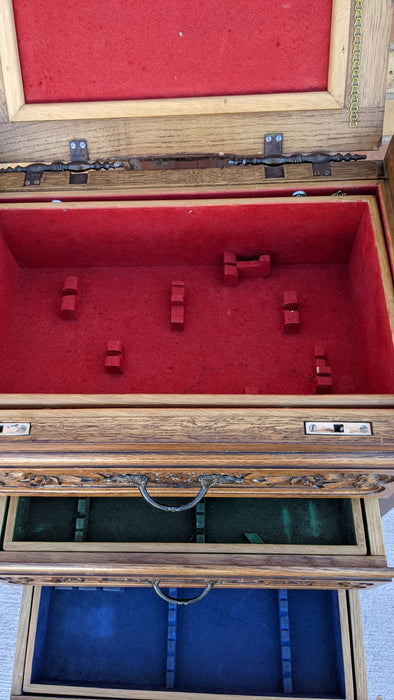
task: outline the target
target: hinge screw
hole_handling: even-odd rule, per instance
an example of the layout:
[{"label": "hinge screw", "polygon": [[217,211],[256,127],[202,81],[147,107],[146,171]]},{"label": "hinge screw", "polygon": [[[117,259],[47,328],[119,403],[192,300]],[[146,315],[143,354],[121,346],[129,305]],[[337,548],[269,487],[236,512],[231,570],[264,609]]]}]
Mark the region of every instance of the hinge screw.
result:
[{"label": "hinge screw", "polygon": [[86,143],[83,141],[81,141],[80,144],[80,148],[83,149],[86,147]]},{"label": "hinge screw", "polygon": [[282,136],[279,134],[277,135],[276,136],[276,141],[279,142],[282,140]]},{"label": "hinge screw", "polygon": [[26,180],[25,183],[25,185],[29,186],[31,184],[29,180]]},{"label": "hinge screw", "polygon": [[272,137],[269,135],[267,135],[266,138],[266,142],[270,143],[272,141]]},{"label": "hinge screw", "polygon": [[364,424],[360,426],[360,431],[364,433],[368,432],[369,430],[369,426],[365,424]]},{"label": "hinge screw", "polygon": [[310,432],[316,432],[317,430],[317,425],[312,423],[313,424],[309,424],[309,428]]},{"label": "hinge screw", "polygon": [[76,144],[75,142],[71,142],[70,145],[71,149],[75,149],[76,148]]}]

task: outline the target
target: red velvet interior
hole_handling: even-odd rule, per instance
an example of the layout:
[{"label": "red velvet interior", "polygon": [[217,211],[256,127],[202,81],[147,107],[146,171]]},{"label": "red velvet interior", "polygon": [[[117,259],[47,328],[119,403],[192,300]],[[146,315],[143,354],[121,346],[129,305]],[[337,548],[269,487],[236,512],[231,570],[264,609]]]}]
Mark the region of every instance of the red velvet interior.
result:
[{"label": "red velvet interior", "polygon": [[[0,210],[0,230],[7,247],[1,248],[0,308],[4,341],[0,371],[0,391],[28,393],[244,393],[246,387],[256,387],[261,394],[309,394],[315,391],[314,347],[324,346],[332,371],[333,393],[390,393],[394,391],[394,354],[368,203],[332,199],[322,203],[311,200],[195,202],[158,203],[87,205],[41,204]],[[223,251],[234,251],[240,258],[253,259],[262,254],[271,254],[272,274],[264,279],[241,279],[236,287],[223,286]],[[59,313],[64,276],[77,275],[81,283],[76,321],[61,320]],[[301,326],[298,335],[287,335],[282,333],[282,294],[290,290],[298,293]],[[171,283],[175,280],[185,281],[185,330],[170,330]],[[104,367],[107,341],[121,340],[125,350],[124,374],[110,374]],[[16,262],[20,267],[13,294]]]},{"label": "red velvet interior", "polygon": [[13,0],[26,102],[50,102],[265,93],[324,90],[327,86],[332,0],[288,0],[279,3],[275,0],[141,0],[101,0],[93,4],[76,0],[33,0]]}]

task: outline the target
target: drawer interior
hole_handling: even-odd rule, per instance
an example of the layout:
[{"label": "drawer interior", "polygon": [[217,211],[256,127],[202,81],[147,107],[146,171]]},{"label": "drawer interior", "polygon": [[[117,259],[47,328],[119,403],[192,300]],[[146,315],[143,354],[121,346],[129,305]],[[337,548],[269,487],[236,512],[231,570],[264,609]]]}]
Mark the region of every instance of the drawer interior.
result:
[{"label": "drawer interior", "polygon": [[[85,498],[11,497],[4,540],[4,549],[43,550],[78,550],[131,551],[135,550],[188,551],[205,551],[226,552],[234,550],[249,553],[258,552],[355,553],[366,554],[366,542],[360,499],[246,498],[208,497],[191,509],[180,512],[166,512],[153,508],[139,497],[99,497]],[[188,499],[168,498],[166,504],[176,506],[188,503]]]},{"label": "drawer interior", "polygon": [[[282,693],[284,697],[348,697],[350,670],[343,659],[349,659],[350,648],[344,592],[324,591],[214,589],[200,602],[185,607],[162,601],[151,589],[68,589],[44,588],[36,591],[30,627],[24,690],[28,692],[79,695],[118,697],[116,692],[123,691],[122,697],[139,698],[190,697],[187,693],[202,697],[255,696],[263,698]],[[192,596],[196,591],[182,591],[182,598]],[[170,594],[177,595],[177,591],[170,589]]]},{"label": "drawer interior", "polygon": [[[0,209],[0,328],[1,334],[0,391],[4,393],[157,394],[313,394],[320,390],[340,394],[394,393],[394,353],[387,300],[392,294],[384,243],[374,198],[349,196],[343,199],[317,198],[239,199],[146,202],[44,203],[3,205]],[[172,303],[171,294],[173,283],[184,283],[183,328],[171,325]],[[296,294],[300,325],[283,324],[285,295]],[[224,252],[236,255],[237,285],[224,285]],[[261,255],[270,257],[269,275],[257,277],[245,263],[256,263]],[[332,380],[318,386],[316,359],[318,347]],[[123,367],[109,370],[106,361],[114,346],[123,348]],[[75,296],[75,311],[67,319],[59,312],[65,296]],[[78,293],[64,292],[65,277],[78,278]]]}]

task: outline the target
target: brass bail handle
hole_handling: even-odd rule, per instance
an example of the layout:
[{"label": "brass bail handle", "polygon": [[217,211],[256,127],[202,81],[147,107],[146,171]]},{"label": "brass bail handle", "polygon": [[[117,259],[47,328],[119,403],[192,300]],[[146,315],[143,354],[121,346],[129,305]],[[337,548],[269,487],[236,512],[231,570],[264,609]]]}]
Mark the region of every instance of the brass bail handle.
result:
[{"label": "brass bail handle", "polygon": [[202,592],[196,596],[192,598],[188,599],[179,598],[174,598],[170,596],[165,594],[160,588],[160,580],[155,580],[150,583],[158,596],[168,603],[173,603],[177,605],[181,605],[186,606],[201,601],[210,591],[215,585],[216,581],[207,581],[206,586]]},{"label": "brass bail handle", "polygon": [[170,506],[159,503],[152,498],[147,491],[147,488],[149,477],[144,475],[136,475],[129,481],[132,483],[138,488],[142,497],[152,506],[160,510],[168,512],[181,512],[192,508],[202,500],[210,488],[218,484],[235,483],[242,483],[244,479],[243,477],[234,477],[226,475],[214,474],[216,475],[200,475],[197,479],[201,486],[200,490],[195,498],[188,503],[178,506]]}]

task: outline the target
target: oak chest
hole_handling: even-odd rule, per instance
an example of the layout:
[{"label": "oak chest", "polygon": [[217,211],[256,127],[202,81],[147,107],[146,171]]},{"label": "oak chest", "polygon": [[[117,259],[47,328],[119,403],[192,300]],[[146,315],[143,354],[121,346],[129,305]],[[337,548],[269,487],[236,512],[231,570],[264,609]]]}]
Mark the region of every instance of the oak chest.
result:
[{"label": "oak chest", "polygon": [[[0,44],[3,73],[0,131],[0,325],[2,341],[0,372],[0,503],[3,526],[0,578],[15,582],[56,587],[33,593],[31,632],[22,618],[21,649],[28,660],[22,685],[17,668],[14,693],[59,694],[36,681],[45,665],[45,620],[72,604],[119,617],[119,609],[141,605],[150,615],[157,608],[165,670],[169,640],[161,619],[169,615],[164,601],[152,602],[154,589],[205,588],[209,596],[186,610],[209,621],[211,600],[222,620],[224,609],[265,608],[276,622],[276,669],[265,687],[252,676],[226,686],[226,669],[212,685],[179,683],[168,693],[164,681],[145,681],[143,669],[119,687],[110,676],[100,679],[111,697],[187,697],[182,693],[270,697],[276,693],[367,698],[361,665],[357,594],[352,589],[389,581],[376,499],[394,491],[393,192],[394,147],[390,147],[385,162],[362,160],[360,152],[375,148],[381,136],[391,3],[387,0],[317,0],[312,18],[308,2],[207,3],[103,2],[85,17],[76,1],[59,10],[58,3],[1,2]],[[301,667],[301,685],[285,683],[281,604],[308,620],[316,604],[329,615],[317,635],[332,626],[320,655],[341,660],[336,680],[319,666],[322,686],[305,683],[309,663]],[[251,621],[238,646],[249,656],[248,635],[269,656]],[[81,695],[94,696],[88,679],[77,673]],[[62,694],[73,695],[76,686],[58,678]],[[293,656],[303,645],[301,632],[293,631]],[[179,627],[181,640],[191,634],[187,618]],[[202,658],[185,676],[201,675]],[[229,620],[222,639],[235,636]],[[177,649],[187,654],[187,641],[177,641]],[[67,593],[61,587],[74,585],[84,590]],[[31,615],[27,592],[24,615]],[[201,634],[213,638],[209,625]]]}]

